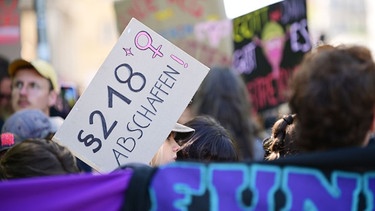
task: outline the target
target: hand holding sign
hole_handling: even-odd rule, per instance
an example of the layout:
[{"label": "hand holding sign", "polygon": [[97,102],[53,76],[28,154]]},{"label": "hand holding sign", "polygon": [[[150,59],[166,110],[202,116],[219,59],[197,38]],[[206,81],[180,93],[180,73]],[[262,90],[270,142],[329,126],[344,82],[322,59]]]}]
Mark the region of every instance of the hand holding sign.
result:
[{"label": "hand holding sign", "polygon": [[206,75],[209,69],[181,50],[136,20],[132,19],[90,84],[70,112],[64,123],[55,135],[53,139],[68,147],[76,156],[100,172],[111,171],[122,165],[133,162],[148,163],[159,147],[163,142],[186,107]]}]

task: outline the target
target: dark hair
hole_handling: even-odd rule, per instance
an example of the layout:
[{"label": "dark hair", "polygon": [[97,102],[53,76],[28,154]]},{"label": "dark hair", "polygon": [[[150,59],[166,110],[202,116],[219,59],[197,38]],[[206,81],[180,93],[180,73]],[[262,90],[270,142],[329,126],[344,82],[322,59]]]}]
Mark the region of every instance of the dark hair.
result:
[{"label": "dark hair", "polygon": [[226,128],[234,139],[235,145],[237,146],[240,159],[253,159],[254,157],[255,127],[255,124],[252,118],[251,113],[252,108],[247,90],[243,79],[231,69],[227,67],[213,67],[205,78],[195,96],[192,105],[192,110],[195,115],[209,115],[216,119],[225,128]]},{"label": "dark hair", "polygon": [[0,56],[0,81],[4,78],[10,78],[8,71],[9,61],[7,58],[1,55]]},{"label": "dark hair", "polygon": [[193,135],[183,146],[181,150],[177,152],[177,160],[183,160],[206,161],[238,161],[238,157],[237,152],[234,146],[229,134],[226,129],[221,126],[214,118],[207,116],[197,116],[185,124],[185,125],[194,129],[195,129],[195,133]]},{"label": "dark hair", "polygon": [[290,84],[289,103],[292,112],[297,114],[298,123],[296,126],[298,143],[304,149],[309,151],[331,149],[340,147],[359,146],[363,145],[372,123],[374,117],[375,99],[375,65],[370,52],[366,47],[356,46],[341,46],[337,47],[328,47],[306,55],[293,77]]},{"label": "dark hair", "polygon": [[77,166],[76,159],[70,151],[65,147],[51,140],[43,139],[29,139],[17,144],[8,150],[3,156],[0,161],[0,167],[1,177],[5,179],[22,178],[41,176],[56,175],[74,173],[78,173],[79,169]]},{"label": "dark hair", "polygon": [[299,150],[297,148],[296,143],[296,134],[295,127],[296,121],[295,119],[296,115],[292,114],[288,114],[290,115],[285,115],[274,123],[271,136],[263,141],[263,146],[265,153],[265,160],[272,160],[276,159],[290,155],[296,154]]}]

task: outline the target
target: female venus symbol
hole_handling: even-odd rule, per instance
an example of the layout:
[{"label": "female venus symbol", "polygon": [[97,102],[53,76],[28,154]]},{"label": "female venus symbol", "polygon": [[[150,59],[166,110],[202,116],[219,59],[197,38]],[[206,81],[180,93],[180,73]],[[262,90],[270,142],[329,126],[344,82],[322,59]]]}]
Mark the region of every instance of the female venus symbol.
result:
[{"label": "female venus symbol", "polygon": [[[150,35],[145,31],[140,31],[135,37],[135,44],[137,48],[141,50],[145,50],[149,49],[154,52],[152,58],[155,58],[157,56],[163,57],[163,54],[160,50],[162,46],[161,44],[157,49],[153,46],[152,45],[152,39]],[[139,42],[139,40],[141,36],[143,36],[147,38],[147,42],[146,45],[141,45]]]}]

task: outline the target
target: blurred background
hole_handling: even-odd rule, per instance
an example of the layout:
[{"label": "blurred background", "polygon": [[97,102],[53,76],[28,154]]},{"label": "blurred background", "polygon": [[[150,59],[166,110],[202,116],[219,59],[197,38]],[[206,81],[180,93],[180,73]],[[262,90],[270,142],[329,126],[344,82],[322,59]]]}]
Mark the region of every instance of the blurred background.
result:
[{"label": "blurred background", "polygon": [[[209,66],[220,64],[231,65],[233,49],[232,26],[232,19],[261,7],[258,2],[271,3],[277,1],[241,0],[74,0],[0,0],[0,54],[10,60],[20,57],[29,60],[39,57],[51,62],[58,73],[60,83],[64,86],[76,88],[78,95],[84,91],[117,41],[130,19],[134,17],[188,53],[201,62]],[[322,41],[333,44],[360,44],[365,45],[375,52],[375,26],[369,21],[374,20],[375,4],[373,0],[306,0],[309,35],[313,46]]]}]

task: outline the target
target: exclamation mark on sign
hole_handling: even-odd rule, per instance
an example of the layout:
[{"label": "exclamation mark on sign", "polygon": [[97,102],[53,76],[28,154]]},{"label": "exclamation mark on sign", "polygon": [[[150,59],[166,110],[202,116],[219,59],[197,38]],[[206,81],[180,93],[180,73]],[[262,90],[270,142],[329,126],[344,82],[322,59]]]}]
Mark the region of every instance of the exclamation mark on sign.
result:
[{"label": "exclamation mark on sign", "polygon": [[188,64],[183,62],[183,61],[176,56],[172,54],[171,53],[170,57],[177,62],[182,65],[183,65],[184,68],[187,68],[188,66]]}]

